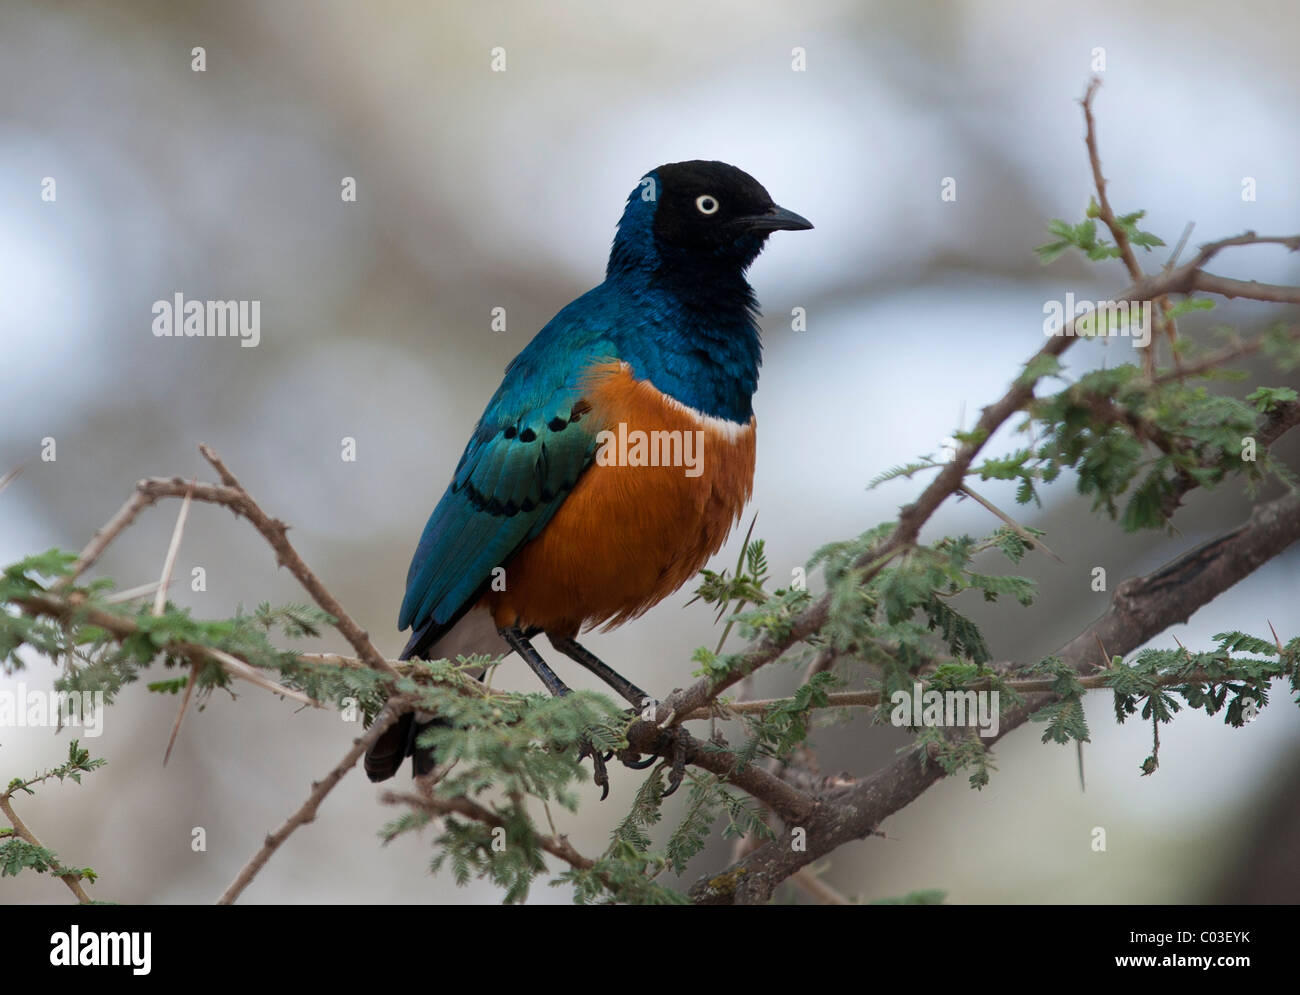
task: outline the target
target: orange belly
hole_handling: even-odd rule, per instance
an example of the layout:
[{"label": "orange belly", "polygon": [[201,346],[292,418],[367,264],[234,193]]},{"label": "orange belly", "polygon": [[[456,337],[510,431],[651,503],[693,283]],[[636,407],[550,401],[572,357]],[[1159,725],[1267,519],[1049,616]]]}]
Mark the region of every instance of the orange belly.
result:
[{"label": "orange belly", "polygon": [[[498,626],[536,627],[560,636],[574,636],[584,628],[605,623],[608,628],[635,617],[690,580],[724,542],[751,494],[755,459],[754,420],[742,427],[705,417],[669,399],[646,381],[635,381],[626,365],[618,362],[592,367],[586,393],[594,423],[612,434],[604,438],[605,447],[539,536],[520,549],[505,565],[505,590],[487,592],[482,599]],[[629,465],[656,458],[661,465]]]}]

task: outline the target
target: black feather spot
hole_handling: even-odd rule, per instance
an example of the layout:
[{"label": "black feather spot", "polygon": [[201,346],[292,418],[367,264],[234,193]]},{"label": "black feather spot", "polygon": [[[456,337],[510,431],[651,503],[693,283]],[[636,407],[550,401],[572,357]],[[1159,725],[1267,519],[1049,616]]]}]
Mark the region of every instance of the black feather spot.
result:
[{"label": "black feather spot", "polygon": [[537,436],[533,429],[528,428],[520,432],[518,437],[521,442],[529,443],[535,440]]},{"label": "black feather spot", "polygon": [[517,429],[513,426],[509,426],[504,430],[503,435],[505,439],[514,439],[517,433]]},{"label": "black feather spot", "polygon": [[558,432],[567,427],[568,422],[557,416],[549,421],[547,426],[550,431],[554,432]]}]

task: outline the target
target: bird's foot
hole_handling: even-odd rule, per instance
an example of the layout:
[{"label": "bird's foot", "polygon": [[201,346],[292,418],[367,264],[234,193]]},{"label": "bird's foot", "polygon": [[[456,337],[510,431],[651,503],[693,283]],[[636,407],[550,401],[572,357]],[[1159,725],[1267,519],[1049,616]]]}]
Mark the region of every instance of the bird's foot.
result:
[{"label": "bird's foot", "polygon": [[662,797],[667,797],[675,792],[682,782],[685,774],[685,767],[689,754],[689,750],[692,739],[691,735],[682,726],[673,726],[666,730],[660,744],[662,749],[666,739],[666,749],[664,754],[669,763],[668,786]]},{"label": "bird's foot", "polygon": [[669,770],[666,789],[661,797],[668,797],[676,791],[684,779],[686,763],[688,759],[693,737],[681,726],[674,725],[660,730],[652,751],[642,759],[640,751],[629,749],[619,752],[618,757],[626,767],[639,770],[649,767],[662,757],[667,761]]},{"label": "bird's foot", "polygon": [[602,789],[601,801],[605,800],[609,793],[609,780],[607,766],[607,761],[613,756],[612,752],[602,754],[600,750],[596,749],[588,735],[584,734],[580,741],[580,748],[577,761],[581,763],[585,758],[590,757],[593,764],[593,782]]}]

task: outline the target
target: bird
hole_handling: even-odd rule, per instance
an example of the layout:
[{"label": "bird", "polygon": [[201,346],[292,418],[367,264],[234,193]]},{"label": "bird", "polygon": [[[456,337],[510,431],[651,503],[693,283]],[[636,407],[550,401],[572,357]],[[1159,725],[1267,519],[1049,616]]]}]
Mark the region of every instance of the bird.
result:
[{"label": "bird", "polygon": [[[813,229],[804,217],[778,206],[760,183],[741,169],[720,161],[694,160],[663,164],[643,175],[625,201],[601,283],[560,310],[510,363],[475,427],[450,482],[427,521],[411,560],[397,626],[412,632],[400,658],[434,660],[478,653],[496,657],[518,652],[553,696],[569,691],[531,642],[544,633],[554,649],[593,673],[639,710],[652,698],[581,645],[576,636],[597,626],[608,629],[635,618],[689,581],[722,546],[751,496],[756,456],[754,397],[761,361],[758,303],[745,274],[773,231]],[[416,777],[434,770],[435,758],[418,738],[438,717],[407,710],[368,749],[364,767],[371,781],[390,779],[410,755]],[[591,756],[603,799],[609,792],[603,756],[585,744],[579,758]]]}]

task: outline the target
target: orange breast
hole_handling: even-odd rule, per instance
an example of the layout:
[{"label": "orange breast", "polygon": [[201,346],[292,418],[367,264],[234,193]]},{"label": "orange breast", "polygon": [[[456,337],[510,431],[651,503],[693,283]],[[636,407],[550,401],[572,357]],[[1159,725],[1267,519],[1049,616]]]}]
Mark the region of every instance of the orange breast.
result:
[{"label": "orange breast", "polygon": [[703,416],[665,396],[646,381],[636,381],[625,364],[615,362],[591,368],[585,397],[593,408],[588,417],[605,430],[597,463],[589,468],[541,534],[505,563],[505,591],[488,591],[482,598],[498,626],[538,627],[556,635],[575,636],[581,629],[605,623],[609,628],[638,615],[689,581],[722,545],[751,494],[755,459],[755,422],[742,426]]}]

